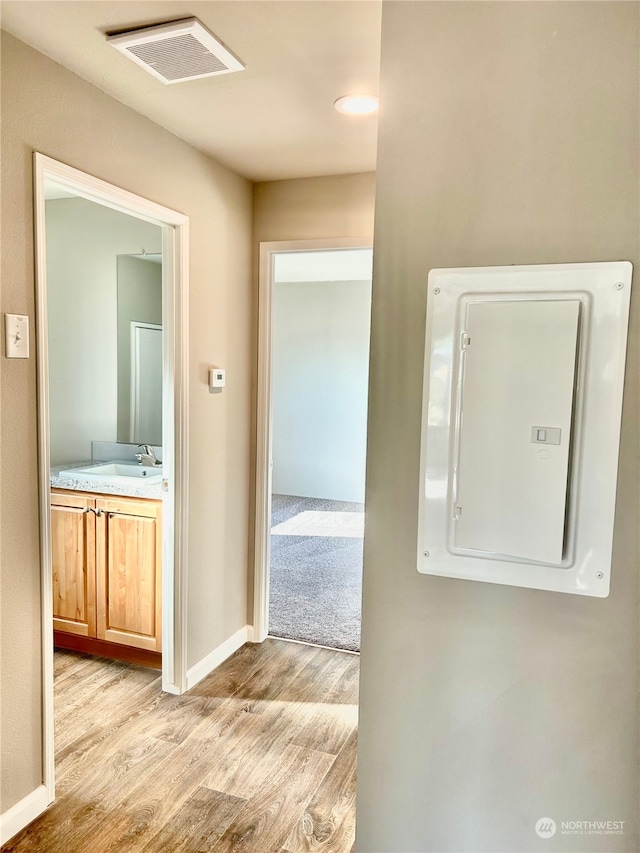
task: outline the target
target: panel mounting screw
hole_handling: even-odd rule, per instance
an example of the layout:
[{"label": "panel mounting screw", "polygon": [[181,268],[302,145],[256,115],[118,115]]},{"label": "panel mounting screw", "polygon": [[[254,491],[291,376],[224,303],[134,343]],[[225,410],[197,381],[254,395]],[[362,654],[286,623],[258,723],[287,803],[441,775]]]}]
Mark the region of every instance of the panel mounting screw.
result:
[{"label": "panel mounting screw", "polygon": [[433,292],[434,292],[435,295],[438,295],[440,293],[440,289],[439,287],[435,287]]},{"label": "panel mounting screw", "polygon": [[596,576],[598,579],[602,579],[604,576],[603,572],[599,571],[601,572],[597,572]]},{"label": "panel mounting screw", "polygon": [[624,283],[622,282],[618,282],[614,285],[616,290],[622,290],[624,287]]},{"label": "panel mounting screw", "polygon": [[427,550],[426,549],[423,553],[425,557],[429,557],[430,555],[429,551]]}]

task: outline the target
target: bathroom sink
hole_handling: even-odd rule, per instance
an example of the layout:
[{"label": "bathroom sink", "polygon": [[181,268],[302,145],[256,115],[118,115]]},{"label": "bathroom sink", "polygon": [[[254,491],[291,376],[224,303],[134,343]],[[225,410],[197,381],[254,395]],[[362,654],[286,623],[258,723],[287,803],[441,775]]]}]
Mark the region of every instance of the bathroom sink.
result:
[{"label": "bathroom sink", "polygon": [[143,479],[150,484],[160,483],[162,478],[162,466],[153,467],[140,465],[134,462],[119,461],[105,462],[79,468],[68,469],[60,471],[60,477],[77,479],[102,480],[109,482],[126,482],[132,479],[139,480]]}]

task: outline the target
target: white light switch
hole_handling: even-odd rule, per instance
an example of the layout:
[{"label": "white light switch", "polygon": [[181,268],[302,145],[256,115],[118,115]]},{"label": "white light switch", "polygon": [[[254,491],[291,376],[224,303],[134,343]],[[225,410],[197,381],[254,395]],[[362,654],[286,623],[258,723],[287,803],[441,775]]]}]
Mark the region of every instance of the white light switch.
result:
[{"label": "white light switch", "polygon": [[531,432],[531,442],[557,445],[561,445],[562,430],[559,428],[543,428],[533,426]]},{"label": "white light switch", "polygon": [[29,358],[29,326],[27,315],[5,314],[5,354],[7,358]]}]

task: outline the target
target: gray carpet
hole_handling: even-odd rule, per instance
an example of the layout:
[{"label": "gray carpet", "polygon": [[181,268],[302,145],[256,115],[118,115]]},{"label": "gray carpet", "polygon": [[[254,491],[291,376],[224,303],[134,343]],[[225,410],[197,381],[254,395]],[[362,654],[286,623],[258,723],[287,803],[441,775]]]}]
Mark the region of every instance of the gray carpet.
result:
[{"label": "gray carpet", "polygon": [[[363,548],[363,538],[271,535],[269,634],[273,636],[304,641],[359,652],[360,644],[361,593]],[[302,512],[312,510],[338,512],[364,512],[363,504],[273,494],[271,528]]]}]

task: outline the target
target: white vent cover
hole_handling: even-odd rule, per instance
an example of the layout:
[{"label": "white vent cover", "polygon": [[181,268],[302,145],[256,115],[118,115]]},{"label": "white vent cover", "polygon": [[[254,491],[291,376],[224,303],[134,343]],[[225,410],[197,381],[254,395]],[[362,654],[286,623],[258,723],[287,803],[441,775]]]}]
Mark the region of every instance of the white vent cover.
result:
[{"label": "white vent cover", "polygon": [[169,84],[243,70],[245,66],[210,32],[194,17],[180,21],[147,27],[107,37],[110,44],[165,84]]}]

